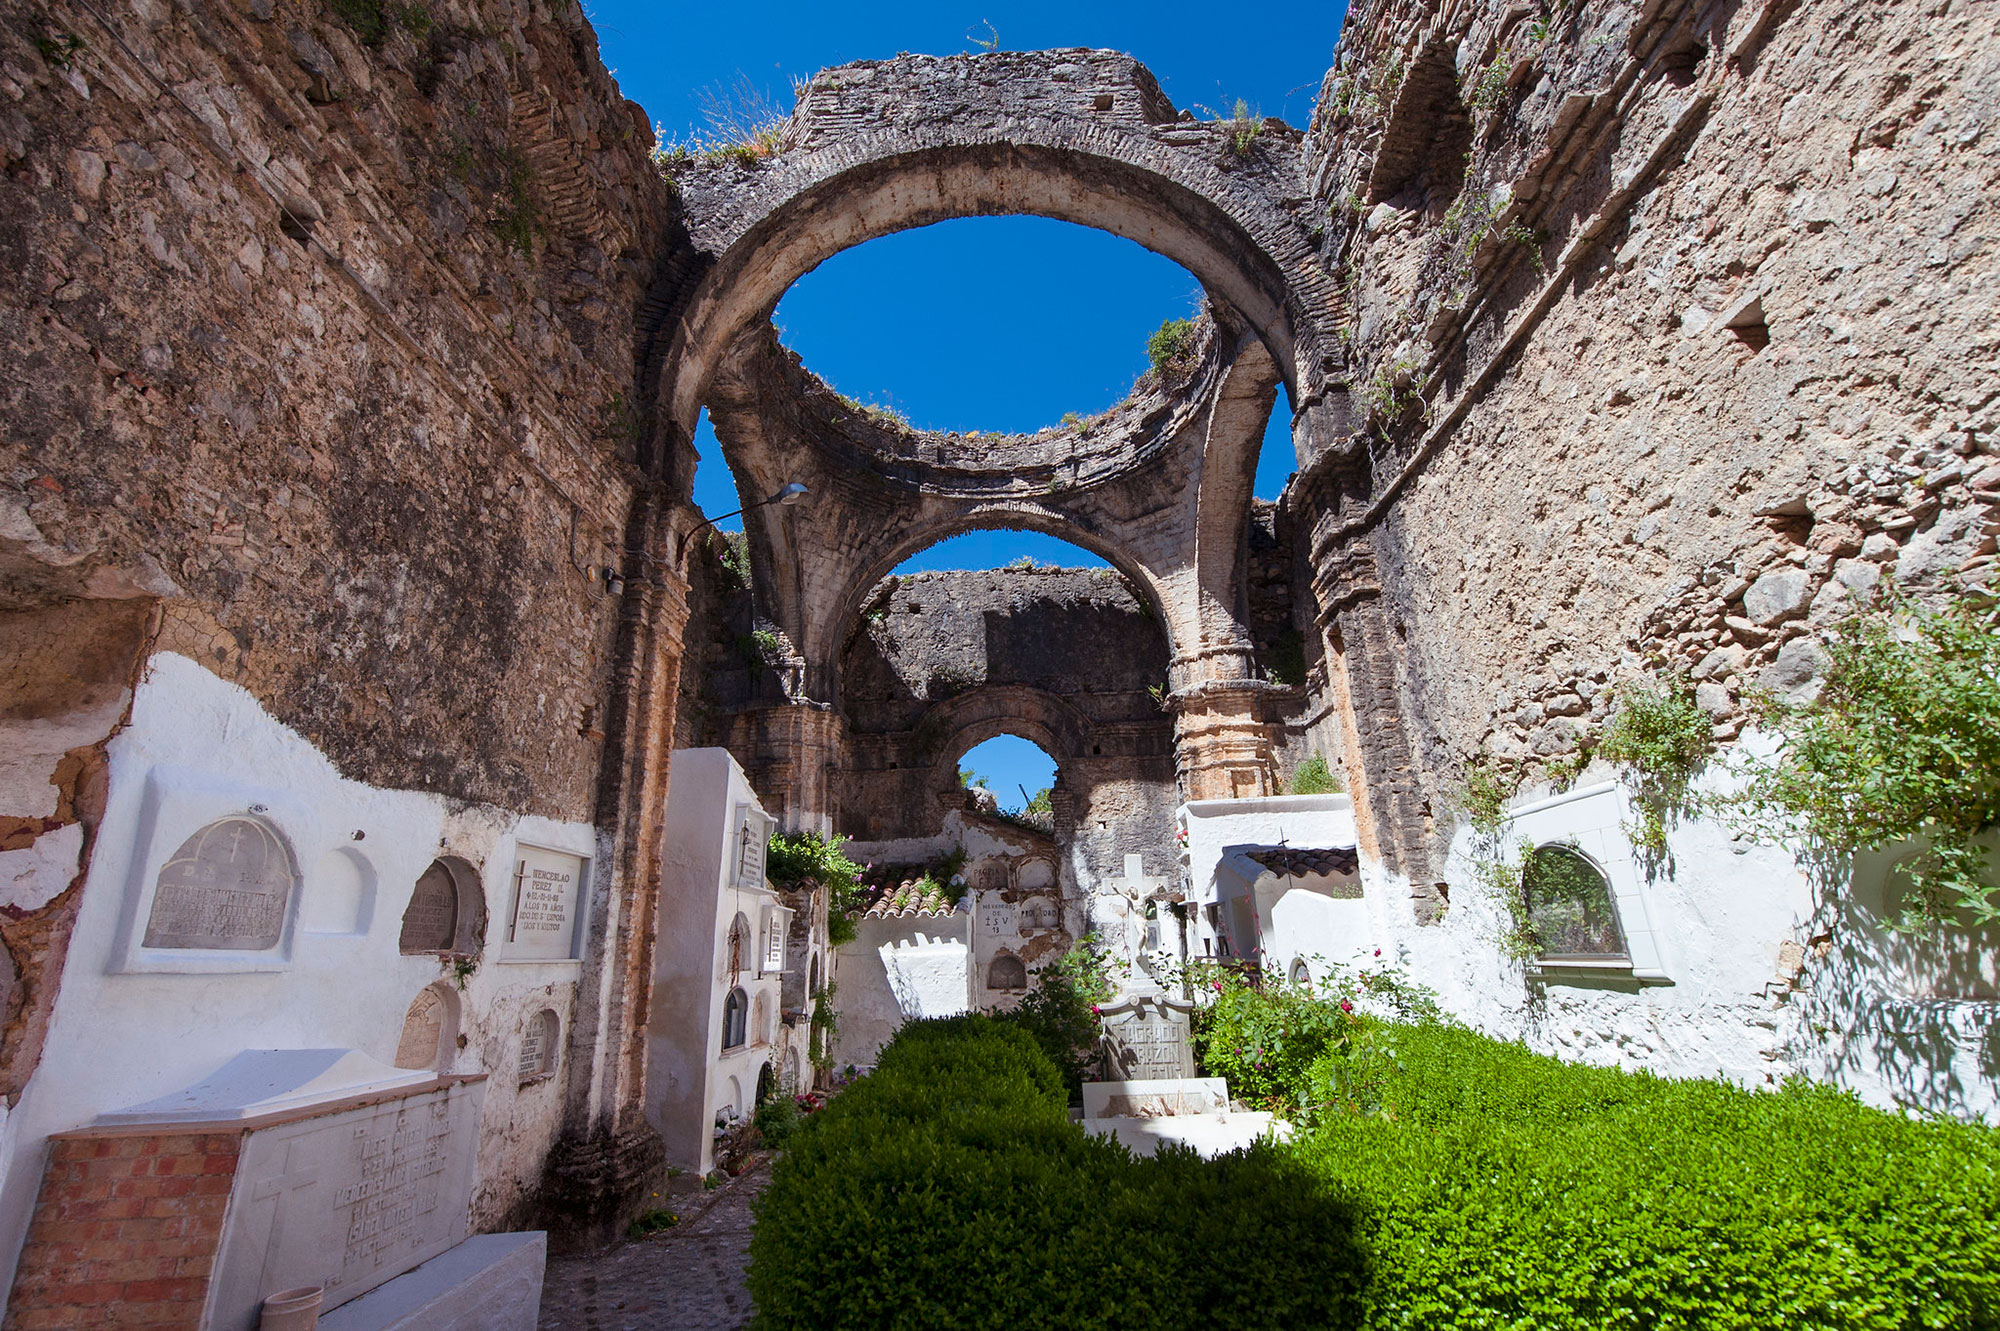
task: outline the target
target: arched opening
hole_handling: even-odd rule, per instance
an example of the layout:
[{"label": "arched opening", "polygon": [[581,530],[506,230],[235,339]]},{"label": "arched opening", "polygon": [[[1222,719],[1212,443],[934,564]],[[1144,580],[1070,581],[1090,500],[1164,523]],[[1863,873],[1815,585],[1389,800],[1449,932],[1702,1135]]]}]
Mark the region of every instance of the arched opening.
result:
[{"label": "arched opening", "polygon": [[1003,954],[992,958],[987,967],[987,988],[991,990],[1013,992],[1025,990],[1027,986],[1027,974],[1025,964],[1020,958],[1009,954]]},{"label": "arched opening", "polygon": [[721,1049],[727,1052],[743,1047],[747,1041],[749,1002],[747,994],[739,987],[731,990],[725,1000],[722,1026]]},{"label": "arched opening", "polygon": [[1607,876],[1599,867],[1573,845],[1553,844],[1538,847],[1528,855],[1523,866],[1523,890],[1530,926],[1539,944],[1539,954],[1546,960],[1578,959],[1613,960],[1629,956]]},{"label": "arched opening", "polygon": [[957,760],[959,786],[979,797],[982,793],[991,797],[995,811],[1053,832],[1054,821],[1052,795],[1059,774],[1055,759],[1044,749],[1027,738],[1011,733],[1004,733],[970,746]]},{"label": "arched opening", "polygon": [[753,942],[749,921],[745,914],[738,912],[734,917],[727,936],[726,968],[729,981],[733,986],[750,965]]}]

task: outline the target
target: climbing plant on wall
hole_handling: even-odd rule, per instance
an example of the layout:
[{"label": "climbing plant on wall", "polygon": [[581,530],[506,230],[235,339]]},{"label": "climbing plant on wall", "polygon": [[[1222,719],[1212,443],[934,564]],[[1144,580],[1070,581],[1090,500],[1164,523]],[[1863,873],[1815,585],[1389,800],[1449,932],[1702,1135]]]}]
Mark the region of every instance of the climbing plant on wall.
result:
[{"label": "climbing plant on wall", "polygon": [[1963,909],[1983,923],[2000,918],[2000,887],[1981,837],[2000,823],[2000,607],[1990,592],[1965,592],[1940,607],[1925,607],[1893,592],[1881,604],[1840,622],[1829,637],[1830,666],[1818,697],[1801,707],[1764,701],[1760,720],[1784,739],[1775,757],[1758,765],[1739,806],[1755,827],[1841,854],[1912,844],[1918,852],[1897,866],[1911,888],[1908,925]]},{"label": "climbing plant on wall", "polygon": [[828,939],[836,947],[855,938],[853,916],[866,907],[866,893],[860,879],[861,869],[840,850],[839,845],[812,832],[775,834],[769,842],[766,863],[767,878],[785,890],[816,883],[825,888],[828,895]]},{"label": "climbing plant on wall", "polygon": [[1711,721],[1695,702],[1693,684],[1678,672],[1649,683],[1628,684],[1619,690],[1617,705],[1597,752],[1610,761],[1627,765],[1636,784],[1638,824],[1627,831],[1643,856],[1655,863],[1665,859],[1667,826],[1689,810],[1689,786],[1705,765],[1713,747]]}]

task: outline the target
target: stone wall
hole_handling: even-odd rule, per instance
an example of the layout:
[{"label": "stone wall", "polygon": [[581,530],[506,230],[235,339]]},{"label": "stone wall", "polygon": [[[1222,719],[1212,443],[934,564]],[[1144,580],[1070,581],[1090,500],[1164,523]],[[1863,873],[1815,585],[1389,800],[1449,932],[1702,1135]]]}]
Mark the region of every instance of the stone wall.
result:
[{"label": "stone wall", "polygon": [[[1524,765],[1568,755],[1608,710],[1610,685],[1673,665],[1692,670],[1721,738],[1737,733],[1745,687],[1798,688],[1824,660],[1811,638],[1887,574],[1919,589],[1990,568],[2000,493],[1995,389],[1976,366],[1989,344],[1996,222],[1981,201],[1994,185],[2000,93],[1992,16],[1979,8],[1581,4],[1539,27],[1507,9],[1380,3],[1354,18],[1312,132],[1334,248],[1354,290],[1352,379],[1371,416],[1365,495],[1317,514],[1320,562],[1359,541],[1373,554],[1389,622],[1408,645],[1394,660],[1396,689],[1439,798],[1471,754]],[[1454,115],[1470,124],[1463,193],[1423,180],[1396,184],[1395,145],[1456,133]],[[1456,81],[1425,90],[1416,72],[1441,59]]]},{"label": "stone wall", "polygon": [[[622,822],[598,803],[624,738],[607,719],[660,671],[620,663],[652,610],[611,595],[632,514],[655,501],[635,464],[642,417],[634,385],[640,317],[670,205],[643,114],[617,92],[576,5],[448,0],[432,5],[141,2],[113,10],[82,4],[8,5],[0,58],[0,353],[13,368],[0,444],[0,626],[10,699],[0,720],[0,853],[7,854],[9,985],[0,1080],[16,1106],[39,1064],[80,897],[123,890],[88,878],[104,829],[107,741],[127,724],[134,686],[168,659],[188,659],[255,701],[243,711],[306,743],[344,779],[454,803],[453,824],[512,829],[526,816],[584,830]],[[575,1054],[525,1118],[495,1125],[497,1171],[481,1199],[483,1223],[521,1219],[557,1128],[615,1118],[621,1034],[616,948],[593,943],[590,1005],[562,1024]],[[288,763],[249,733],[202,734],[253,787]],[[502,1002],[472,1026],[478,1058],[505,1061],[516,1014]],[[606,922],[621,869],[606,856],[592,919]],[[412,883],[382,881],[378,911],[393,923]]]},{"label": "stone wall", "polygon": [[1162,709],[1169,655],[1159,621],[1114,571],[1034,568],[911,574],[880,583],[841,659],[841,711],[847,726],[838,828],[868,842],[930,835],[945,809],[958,803],[957,764],[967,748],[1001,733],[1017,734],[1040,745],[1059,765],[1053,797],[1066,893],[1117,870],[1125,853],[1167,845],[1175,796],[1172,721]]}]

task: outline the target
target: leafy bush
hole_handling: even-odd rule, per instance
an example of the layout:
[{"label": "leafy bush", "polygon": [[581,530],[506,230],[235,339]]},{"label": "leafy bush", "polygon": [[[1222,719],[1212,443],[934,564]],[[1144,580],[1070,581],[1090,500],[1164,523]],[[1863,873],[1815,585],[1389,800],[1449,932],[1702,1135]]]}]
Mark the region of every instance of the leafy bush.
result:
[{"label": "leafy bush", "polygon": [[1060,1074],[1026,1032],[990,1017],[970,1016],[907,1025],[883,1053],[878,1069],[807,1120],[757,1203],[748,1277],[760,1331],[833,1328],[1167,1328],[1229,1325],[1350,1327],[1360,1263],[1345,1239],[1354,1222],[1305,1171],[1269,1146],[1210,1164],[1175,1149],[1145,1161],[1067,1121]]},{"label": "leafy bush", "polygon": [[1339,793],[1344,789],[1341,781],[1331,770],[1325,756],[1314,754],[1298,765],[1287,784],[1289,793],[1296,795],[1309,795]]},{"label": "leafy bush", "polygon": [[1639,827],[1627,830],[1639,850],[1657,859],[1665,854],[1668,820],[1683,811],[1688,801],[1688,786],[1706,763],[1713,746],[1711,721],[1695,702],[1693,684],[1683,675],[1673,674],[1654,684],[1631,684],[1619,689],[1617,706],[1598,751],[1604,758],[1631,766],[1637,774]]},{"label": "leafy bush", "polygon": [[828,840],[813,832],[775,834],[769,841],[766,859],[766,876],[777,886],[788,891],[816,883],[827,890],[828,928],[829,940],[835,947],[856,937],[853,917],[867,906],[867,892],[859,877],[862,870],[839,849],[839,842]]},{"label": "leafy bush", "polygon": [[753,1122],[765,1144],[774,1148],[785,1146],[796,1131],[804,1116],[798,1097],[792,1094],[780,1093],[765,1100],[754,1112]]},{"label": "leafy bush", "polygon": [[1762,719],[1785,739],[1777,760],[1760,768],[1744,803],[1780,833],[1802,829],[1808,841],[1838,851],[1877,850],[1915,841],[1921,852],[1898,867],[1911,882],[1918,914],[1935,918],[1953,909],[1969,910],[1977,921],[2000,919],[2000,889],[1979,837],[2000,822],[2000,607],[1987,595],[1966,594],[1940,609],[1925,609],[1898,598],[1842,622],[1828,646],[1833,661],[1817,699],[1801,708],[1764,704]]},{"label": "leafy bush", "polygon": [[1167,319],[1147,339],[1147,354],[1154,372],[1164,378],[1182,377],[1193,368],[1197,339],[1195,327],[1192,319]]},{"label": "leafy bush", "polygon": [[1076,1097],[1094,1059],[1101,1026],[1097,1008],[1113,997],[1118,989],[1110,974],[1111,964],[1096,948],[1094,934],[1072,945],[1062,956],[1034,971],[1034,985],[1013,1009],[996,1017],[1026,1031],[1061,1073],[1070,1096]]},{"label": "leafy bush", "polygon": [[1373,1277],[1364,1295],[1367,1327],[1699,1328],[1804,1327],[2000,1327],[2000,1139],[1987,1127],[1909,1120],[1870,1109],[1846,1094],[1798,1083],[1760,1094],[1712,1081],[1678,1082],[1562,1063],[1449,1026],[1406,1026],[1349,1062],[1372,1085],[1375,1104],[1328,1116],[1295,1147],[1301,1160],[1358,1210]]},{"label": "leafy bush", "polygon": [[1434,994],[1405,980],[1392,967],[1380,966],[1354,973],[1332,966],[1320,982],[1294,982],[1269,975],[1255,978],[1225,966],[1198,963],[1189,969],[1190,986],[1211,999],[1196,1012],[1193,1043],[1205,1074],[1225,1078],[1234,1094],[1284,1112],[1303,1111],[1310,1117],[1327,1095],[1322,1082],[1343,1078],[1327,1060],[1348,1060],[1383,1037],[1391,1020],[1432,1022],[1441,1018]]}]

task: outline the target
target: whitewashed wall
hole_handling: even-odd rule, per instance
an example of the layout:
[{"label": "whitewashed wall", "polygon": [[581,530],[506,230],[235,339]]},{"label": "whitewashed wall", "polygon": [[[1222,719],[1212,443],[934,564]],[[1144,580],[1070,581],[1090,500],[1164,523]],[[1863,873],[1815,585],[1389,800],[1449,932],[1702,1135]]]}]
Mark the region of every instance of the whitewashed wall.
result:
[{"label": "whitewashed wall", "polygon": [[[1629,798],[1611,769],[1599,763],[1569,793],[1516,800],[1500,839],[1515,855],[1523,838],[1539,844],[1574,841],[1608,873],[1631,954],[1630,966],[1546,967],[1507,958],[1499,942],[1510,921],[1477,874],[1472,832],[1460,831],[1447,868],[1450,905],[1441,923],[1417,926],[1407,885],[1362,858],[1363,903],[1308,901],[1295,892],[1273,899],[1269,875],[1257,887],[1255,922],[1266,964],[1282,975],[1301,954],[1358,965],[1389,964],[1437,992],[1448,1012],[1478,1029],[1570,1060],[1648,1070],[1670,1076],[1722,1076],[1750,1087],[1772,1086],[1797,1073],[1849,1087],[1871,1103],[1966,1115],[2000,1113],[2000,930],[1955,929],[1913,938],[1885,928],[1884,893],[1893,854],[1823,867],[1818,888],[1788,850],[1741,837],[1716,819],[1689,819],[1670,826],[1666,861],[1650,872],[1631,851]],[[1232,890],[1229,845],[1338,845],[1334,810],[1295,808],[1289,798],[1184,805],[1190,891],[1198,902]],[[1739,779],[1721,762],[1697,786],[1705,794],[1728,792]],[[1765,754],[1770,743],[1750,733],[1738,751]],[[1365,925],[1348,909],[1364,903]]]},{"label": "whitewashed wall", "polygon": [[[376,788],[344,779],[311,743],[267,714],[251,694],[175,654],[153,656],[134,694],[130,723],[109,744],[109,793],[41,1063],[0,1133],[0,1253],[9,1283],[41,1181],[48,1135],[88,1125],[100,1113],[149,1100],[201,1080],[244,1049],[352,1048],[392,1064],[408,1007],[420,992],[442,980],[458,1007],[462,1044],[446,1071],[490,1073],[481,1121],[472,1227],[490,1227],[534,1185],[559,1126],[561,1073],[522,1082],[516,1074],[521,1042],[534,1015],[551,1007],[560,1021],[559,1058],[567,1059],[580,962],[573,960],[507,961],[500,941],[510,907],[515,853],[523,843],[592,859],[597,846],[593,828],[453,804],[436,795]],[[121,937],[156,866],[215,816],[254,812],[284,840],[301,875],[280,946],[248,967],[189,973],[203,961],[191,952],[182,971],[134,969]],[[419,874],[445,853],[477,867],[488,920],[480,964],[462,983],[434,957],[398,954],[402,915]]]}]

